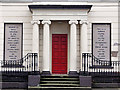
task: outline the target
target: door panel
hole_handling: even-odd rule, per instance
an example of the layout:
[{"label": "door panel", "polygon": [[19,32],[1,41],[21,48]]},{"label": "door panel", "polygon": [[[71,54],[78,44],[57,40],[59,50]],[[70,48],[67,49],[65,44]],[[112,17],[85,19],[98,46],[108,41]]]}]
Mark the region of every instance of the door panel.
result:
[{"label": "door panel", "polygon": [[67,74],[67,34],[53,34],[52,37],[52,73],[55,74]]}]

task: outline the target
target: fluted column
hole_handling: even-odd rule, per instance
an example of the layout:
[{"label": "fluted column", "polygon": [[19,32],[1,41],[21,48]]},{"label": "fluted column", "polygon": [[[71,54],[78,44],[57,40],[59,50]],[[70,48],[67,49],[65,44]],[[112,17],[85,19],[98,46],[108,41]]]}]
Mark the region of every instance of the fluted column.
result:
[{"label": "fluted column", "polygon": [[78,21],[76,20],[71,20],[70,22],[69,20],[70,28],[70,68],[69,75],[73,75],[77,74],[77,63],[76,65],[77,61],[77,32],[76,34],[77,30],[76,24],[78,24]]},{"label": "fluted column", "polygon": [[47,20],[43,20],[45,21],[42,21],[43,27],[43,74],[48,75],[50,74],[50,29],[49,25],[51,24],[51,21]]},{"label": "fluted column", "polygon": [[80,21],[81,27],[81,39],[80,37],[81,41],[81,53],[88,53],[88,39],[87,30],[87,26],[88,22],[86,21]]},{"label": "fluted column", "polygon": [[32,42],[32,53],[39,53],[39,27],[40,21],[31,21],[32,26],[33,24],[33,29]]}]

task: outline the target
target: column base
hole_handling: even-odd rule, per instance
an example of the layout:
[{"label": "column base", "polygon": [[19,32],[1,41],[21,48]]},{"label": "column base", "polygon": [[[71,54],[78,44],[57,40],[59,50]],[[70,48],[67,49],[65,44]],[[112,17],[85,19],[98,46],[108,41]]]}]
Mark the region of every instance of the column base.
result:
[{"label": "column base", "polygon": [[69,71],[69,76],[78,76],[80,75],[76,72],[78,71]]},{"label": "column base", "polygon": [[42,71],[41,76],[51,76],[51,75],[50,71]]}]

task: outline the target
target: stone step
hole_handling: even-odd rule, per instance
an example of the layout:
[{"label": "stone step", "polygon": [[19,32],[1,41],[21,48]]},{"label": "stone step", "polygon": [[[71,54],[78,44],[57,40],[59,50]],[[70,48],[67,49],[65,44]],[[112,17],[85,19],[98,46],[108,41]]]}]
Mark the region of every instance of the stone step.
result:
[{"label": "stone step", "polygon": [[46,80],[79,80],[79,78],[41,78],[41,80],[45,79]]},{"label": "stone step", "polygon": [[65,76],[59,75],[61,76],[41,76],[41,78],[45,78],[43,77],[48,78],[80,78],[77,76]]},{"label": "stone step", "polygon": [[39,87],[28,87],[28,90],[92,90],[91,87],[41,87],[37,86]]},{"label": "stone step", "polygon": [[80,82],[78,81],[40,81],[43,82],[69,82],[73,83],[76,82]]},{"label": "stone step", "polygon": [[52,86],[56,87],[60,86],[63,87],[67,86],[68,87],[79,87],[81,85],[77,84],[56,84],[58,83],[54,84],[56,83],[52,84],[54,83],[50,83],[48,84],[40,84],[40,86],[45,87],[43,86],[47,87],[45,86],[54,87]]},{"label": "stone step", "polygon": [[72,83],[79,84],[79,81],[41,81],[40,84],[45,83],[59,83],[59,84],[63,83],[67,83],[72,84]]}]

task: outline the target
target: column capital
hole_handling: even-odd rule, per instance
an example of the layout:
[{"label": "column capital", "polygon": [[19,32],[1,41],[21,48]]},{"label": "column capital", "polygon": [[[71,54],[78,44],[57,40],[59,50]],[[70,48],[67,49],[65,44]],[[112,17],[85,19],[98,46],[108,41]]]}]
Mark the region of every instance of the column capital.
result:
[{"label": "column capital", "polygon": [[88,21],[86,20],[82,20],[78,23],[83,24],[87,24],[88,26]]},{"label": "column capital", "polygon": [[31,21],[32,26],[33,25],[36,24],[40,24],[40,21],[38,20],[35,20]]},{"label": "column capital", "polygon": [[51,21],[49,20],[44,20],[43,19],[42,24],[51,24]]},{"label": "column capital", "polygon": [[78,24],[78,21],[76,20],[71,20],[70,19],[69,24]]}]

